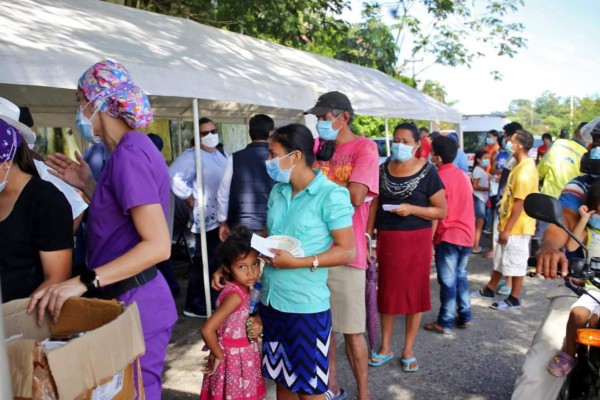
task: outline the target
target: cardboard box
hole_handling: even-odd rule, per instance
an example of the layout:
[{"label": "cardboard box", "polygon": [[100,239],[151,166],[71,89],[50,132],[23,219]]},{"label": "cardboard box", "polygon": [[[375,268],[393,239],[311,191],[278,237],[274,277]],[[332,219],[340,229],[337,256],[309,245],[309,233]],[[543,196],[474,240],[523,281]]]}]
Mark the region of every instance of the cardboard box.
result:
[{"label": "cardboard box", "polygon": [[[26,310],[30,299],[16,300],[2,305],[3,320],[6,338],[17,338],[8,342],[7,346],[13,393],[14,399],[53,399],[101,400],[110,399],[129,400],[135,398],[134,375],[138,375],[139,383],[137,390],[141,392],[138,398],[144,398],[138,357],[146,351],[137,304],[133,304],[125,308],[115,300],[110,301],[94,299],[73,298],[65,302],[58,323],[53,325],[48,314],[43,324],[38,326],[36,313],[27,314]],[[62,346],[51,350],[43,349],[39,343],[50,337],[66,337],[85,332],[82,336],[70,340]],[[34,394],[33,385],[34,374],[37,378],[47,370],[50,376],[45,382],[43,389],[37,388]]]}]

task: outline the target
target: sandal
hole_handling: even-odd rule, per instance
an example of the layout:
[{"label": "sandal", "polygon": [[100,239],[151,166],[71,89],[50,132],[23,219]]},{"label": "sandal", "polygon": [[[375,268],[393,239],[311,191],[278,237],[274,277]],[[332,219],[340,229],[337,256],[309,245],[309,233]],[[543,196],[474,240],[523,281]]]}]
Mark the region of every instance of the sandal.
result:
[{"label": "sandal", "polygon": [[[371,355],[371,359],[367,362],[369,366],[377,367],[382,365],[386,363],[394,358],[394,353],[390,353],[389,355],[379,354],[373,351]],[[379,361],[374,361],[374,359],[379,359]]]},{"label": "sandal", "polygon": [[428,331],[437,333],[442,334],[451,334],[453,333],[452,329],[446,328],[443,327],[436,322],[429,322],[431,323],[427,323],[424,325],[424,329]]},{"label": "sandal", "polygon": [[[412,373],[419,371],[419,366],[415,357],[411,357],[413,358],[407,359],[401,358],[401,363],[403,372]],[[416,366],[411,368],[410,366],[413,362],[417,365]]]},{"label": "sandal", "polygon": [[481,248],[480,246],[478,250],[472,249],[471,254],[482,254],[483,251],[482,246]]},{"label": "sandal", "polygon": [[569,374],[575,365],[577,361],[574,357],[562,351],[560,351],[552,360],[548,366],[547,371],[552,375],[558,377],[564,377]]},{"label": "sandal", "polygon": [[340,393],[337,395],[334,394],[331,390],[327,390],[327,392],[325,394],[325,399],[328,400],[344,400],[346,399],[348,395],[346,391],[344,389],[340,389]]}]

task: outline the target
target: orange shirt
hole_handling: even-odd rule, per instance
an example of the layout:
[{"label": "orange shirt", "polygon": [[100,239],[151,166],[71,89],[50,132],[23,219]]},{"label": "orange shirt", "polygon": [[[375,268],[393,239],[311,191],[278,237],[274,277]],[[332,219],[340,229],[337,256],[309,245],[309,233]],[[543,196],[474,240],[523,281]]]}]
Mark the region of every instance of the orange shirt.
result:
[{"label": "orange shirt", "polygon": [[485,168],[485,170],[489,177],[492,163],[493,160],[491,158],[495,152],[496,153],[500,148],[500,147],[498,143],[496,143],[492,145],[487,145],[483,148],[489,155],[490,153],[490,161],[489,165]]}]

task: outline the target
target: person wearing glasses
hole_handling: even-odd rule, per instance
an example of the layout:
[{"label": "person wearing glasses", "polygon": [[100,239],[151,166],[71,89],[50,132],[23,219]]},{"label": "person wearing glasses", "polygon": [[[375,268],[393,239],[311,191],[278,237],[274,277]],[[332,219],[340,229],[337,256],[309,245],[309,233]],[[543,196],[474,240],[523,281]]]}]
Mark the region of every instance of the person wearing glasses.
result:
[{"label": "person wearing glasses", "polygon": [[[202,269],[203,264],[200,255],[200,223],[204,223],[206,231],[209,274],[212,275],[217,269],[219,265],[217,254],[217,248],[219,244],[219,222],[217,216],[218,205],[217,196],[219,186],[227,164],[227,157],[219,147],[219,140],[218,131],[213,121],[207,118],[199,118],[199,124],[201,140],[200,146],[201,152],[202,190],[204,203],[205,221],[198,221],[199,193],[196,182],[196,161],[194,148],[187,149],[169,166],[169,174],[171,178],[171,188],[175,196],[185,201],[194,214],[191,229],[196,237],[196,244],[194,262],[190,274],[187,290],[187,294],[183,314],[184,316],[200,318],[207,315],[207,307],[204,300],[204,285]],[[212,304],[216,301],[217,292],[211,290]]]}]

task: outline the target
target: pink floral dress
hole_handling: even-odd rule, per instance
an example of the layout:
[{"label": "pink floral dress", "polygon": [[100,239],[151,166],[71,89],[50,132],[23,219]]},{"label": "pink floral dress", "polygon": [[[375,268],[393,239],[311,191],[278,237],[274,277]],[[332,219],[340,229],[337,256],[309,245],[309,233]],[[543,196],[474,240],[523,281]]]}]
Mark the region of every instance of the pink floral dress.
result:
[{"label": "pink floral dress", "polygon": [[249,315],[249,291],[236,283],[227,283],[217,299],[217,308],[228,294],[235,293],[241,297],[242,302],[234,312],[228,316],[220,327],[218,333],[219,344],[224,351],[224,357],[213,376],[204,375],[200,400],[266,400],[266,388],[261,372],[261,364],[260,353],[257,342],[250,343],[246,335],[245,323]]}]

